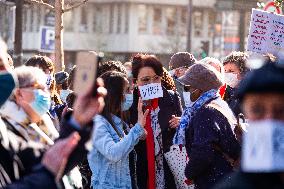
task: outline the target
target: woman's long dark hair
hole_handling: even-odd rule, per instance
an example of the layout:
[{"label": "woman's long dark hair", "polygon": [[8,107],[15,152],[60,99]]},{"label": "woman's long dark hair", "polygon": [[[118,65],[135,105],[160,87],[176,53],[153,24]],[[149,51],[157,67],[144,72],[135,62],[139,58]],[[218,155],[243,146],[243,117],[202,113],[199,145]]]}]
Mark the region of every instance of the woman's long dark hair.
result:
[{"label": "woman's long dark hair", "polygon": [[117,115],[115,116],[121,117],[122,113],[122,108],[121,106],[124,99],[124,90],[125,86],[127,83],[127,76],[124,74],[119,72],[113,71],[109,71],[100,76],[104,81],[105,88],[107,89],[107,94],[105,98],[105,106],[101,114],[103,116],[107,119],[107,120],[113,127],[119,136],[121,137],[121,136],[120,132],[118,132],[113,121],[112,116],[113,115]]}]

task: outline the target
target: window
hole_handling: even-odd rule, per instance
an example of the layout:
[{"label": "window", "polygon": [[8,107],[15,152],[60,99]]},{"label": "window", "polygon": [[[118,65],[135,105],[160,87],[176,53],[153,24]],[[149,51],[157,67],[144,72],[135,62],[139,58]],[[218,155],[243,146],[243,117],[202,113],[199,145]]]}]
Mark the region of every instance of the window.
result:
[{"label": "window", "polygon": [[73,29],[74,17],[73,11],[69,11],[65,13],[64,14],[64,27],[65,31],[70,32],[72,32],[74,28]]},{"label": "window", "polygon": [[128,33],[129,29],[129,6],[127,5],[125,5],[125,11],[124,9],[125,13],[125,27],[124,30],[125,28],[124,33]]},{"label": "window", "polygon": [[138,16],[139,22],[138,21],[139,25],[139,30],[138,28],[139,33],[146,33],[147,31],[147,22],[148,18],[147,13],[147,6],[145,5],[139,5],[138,8],[138,12],[139,18]]},{"label": "window", "polygon": [[29,31],[29,32],[33,32],[33,28],[35,23],[35,10],[33,5],[28,11],[29,11],[30,15],[28,16],[30,16]]},{"label": "window", "polygon": [[115,6],[111,5],[110,10],[110,20],[109,25],[110,23],[109,28],[109,32],[112,33],[114,32],[114,20],[115,22],[114,17],[114,7]]},{"label": "window", "polygon": [[23,7],[23,16],[24,14],[23,19],[23,31],[26,32],[27,32],[28,21],[27,20],[27,8],[25,7]]},{"label": "window", "polygon": [[202,12],[197,11],[193,13],[193,19],[192,23],[193,21],[194,35],[196,37],[201,37],[202,35],[203,21],[203,17]]},{"label": "window", "polygon": [[153,11],[153,34],[157,35],[162,34],[162,12],[161,8],[154,8]]},{"label": "window", "polygon": [[121,33],[122,19],[122,8],[120,4],[118,4],[117,9],[117,33]]},{"label": "window", "polygon": [[42,11],[41,6],[37,6],[36,9],[36,20],[37,18],[36,23],[36,28],[35,28],[37,33],[38,31],[39,33],[39,29],[41,25],[41,11],[42,13],[41,9]]},{"label": "window", "polygon": [[213,37],[214,33],[214,29],[217,18],[216,20],[216,13],[211,11],[209,11],[208,14],[209,19],[208,30],[208,35],[209,37]]},{"label": "window", "polygon": [[93,32],[98,33],[102,33],[102,20],[103,18],[102,13],[103,15],[102,7],[101,7],[97,5],[97,6],[94,7],[93,18]]},{"label": "window", "polygon": [[87,32],[88,28],[87,15],[88,17],[87,11],[85,6],[81,8],[81,15],[80,26],[79,31],[82,32]]},{"label": "window", "polygon": [[167,25],[166,30],[167,35],[171,35],[175,34],[175,30],[176,32],[175,28],[177,20],[176,18],[177,12],[175,8],[171,7],[170,7],[166,9],[166,21]]},{"label": "window", "polygon": [[188,10],[184,8],[182,10],[181,8],[181,13],[180,24],[179,33],[184,36],[187,35],[187,26],[188,14]]}]

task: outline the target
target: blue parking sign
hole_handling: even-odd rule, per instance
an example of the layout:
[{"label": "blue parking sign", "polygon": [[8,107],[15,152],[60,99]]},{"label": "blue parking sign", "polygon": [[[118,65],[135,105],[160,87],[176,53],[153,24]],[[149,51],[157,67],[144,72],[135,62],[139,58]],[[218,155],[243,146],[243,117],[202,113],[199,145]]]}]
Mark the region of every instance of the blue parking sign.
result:
[{"label": "blue parking sign", "polygon": [[54,52],[55,46],[55,34],[54,27],[44,26],[43,25],[40,29],[40,51],[42,52],[46,52],[50,53]]}]

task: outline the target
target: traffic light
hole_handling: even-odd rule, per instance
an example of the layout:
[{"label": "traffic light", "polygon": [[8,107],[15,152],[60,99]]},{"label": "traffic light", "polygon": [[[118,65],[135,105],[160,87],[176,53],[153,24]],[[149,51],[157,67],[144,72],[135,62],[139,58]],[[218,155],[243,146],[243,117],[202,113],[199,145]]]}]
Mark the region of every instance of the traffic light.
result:
[{"label": "traffic light", "polygon": [[202,55],[201,53],[202,57],[203,58],[204,58],[208,56],[209,52],[209,41],[201,41],[201,45]]}]

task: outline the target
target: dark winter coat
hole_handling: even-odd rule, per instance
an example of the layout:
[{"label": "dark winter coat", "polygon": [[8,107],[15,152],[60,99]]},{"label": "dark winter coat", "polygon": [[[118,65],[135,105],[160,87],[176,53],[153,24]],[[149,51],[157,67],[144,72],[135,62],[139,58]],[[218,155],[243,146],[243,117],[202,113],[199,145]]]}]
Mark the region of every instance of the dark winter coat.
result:
[{"label": "dark winter coat", "polygon": [[[185,170],[185,174],[187,178],[193,180],[196,186],[196,189],[208,189],[212,188],[214,184],[225,176],[233,171],[233,168],[230,162],[224,157],[224,153],[234,160],[238,159],[240,150],[240,146],[232,130],[232,126],[233,114],[226,103],[219,98],[218,101],[214,100],[200,108],[194,115],[191,122],[186,130],[186,147],[189,158],[189,161]],[[218,108],[215,108],[217,103],[222,105],[217,105]],[[219,150],[215,149],[218,145]],[[222,113],[218,110],[222,109]],[[232,115],[229,119],[228,115]]]},{"label": "dark winter coat", "polygon": [[[158,117],[160,126],[162,131],[162,135],[163,149],[164,153],[169,151],[170,147],[172,144],[172,140],[175,133],[176,129],[172,129],[168,126],[172,115],[181,116],[182,112],[182,106],[181,108],[180,98],[178,94],[172,91],[168,91],[163,88],[163,97],[159,99],[159,107],[160,109]],[[146,142],[144,141],[140,141],[135,148],[137,155],[137,180],[139,189],[147,189],[148,167],[147,158]],[[176,188],[173,176],[164,158],[164,164],[165,178],[166,188],[170,189],[174,189]],[[137,122],[138,116],[137,110],[138,98],[138,91],[136,88],[134,91],[134,100],[133,105],[130,110],[130,114],[131,122],[133,125]]]},{"label": "dark winter coat", "polygon": [[[39,188],[43,189],[48,188],[57,188],[55,182],[54,176],[40,164],[41,158],[36,156],[34,151],[35,147],[30,144],[25,138],[18,133],[11,127],[7,126],[9,146],[4,145],[3,138],[4,134],[2,129],[0,133],[1,139],[0,149],[1,157],[0,155],[1,172],[5,172],[8,174],[9,178],[13,184],[6,187],[12,189],[18,189]],[[71,154],[65,170],[65,174],[71,170],[81,161],[88,151],[85,148],[85,144],[89,139],[91,134],[92,128],[92,123],[89,124],[90,126],[83,128],[85,129],[79,130],[75,129],[70,122],[70,118],[71,114],[67,114],[62,122],[61,126],[60,135],[59,139],[65,138],[69,136],[73,132],[77,131],[81,137],[81,139],[75,149]],[[20,177],[21,179],[16,182],[13,165],[13,157],[17,157],[22,162],[28,164],[24,164],[24,169],[19,169]]]},{"label": "dark winter coat", "polygon": [[231,109],[234,113],[236,117],[241,113],[242,113],[241,108],[241,104],[240,100],[237,95],[237,89],[233,88],[231,88],[231,87],[227,85],[227,87],[224,95],[224,99],[228,104]]}]

